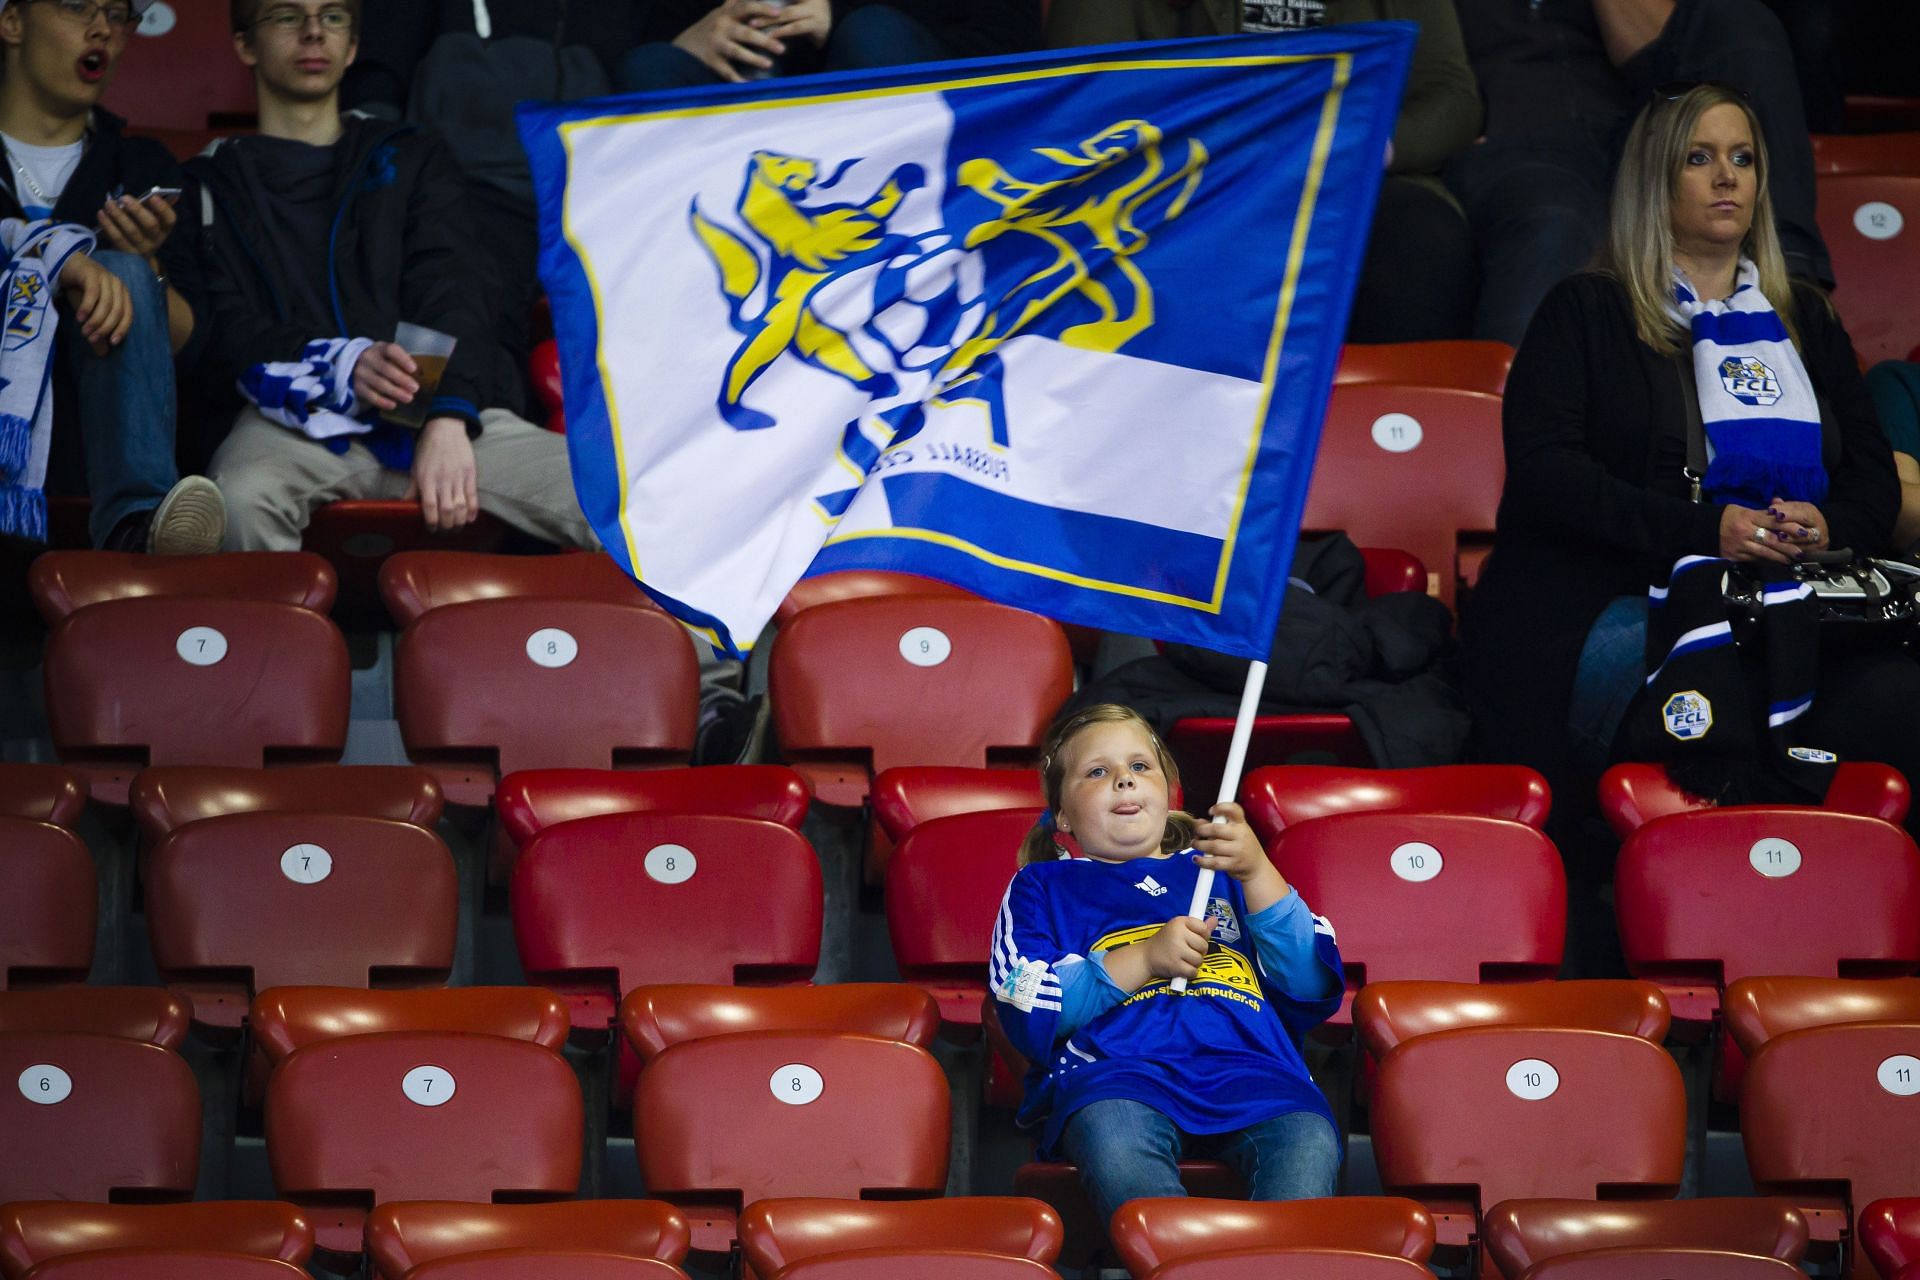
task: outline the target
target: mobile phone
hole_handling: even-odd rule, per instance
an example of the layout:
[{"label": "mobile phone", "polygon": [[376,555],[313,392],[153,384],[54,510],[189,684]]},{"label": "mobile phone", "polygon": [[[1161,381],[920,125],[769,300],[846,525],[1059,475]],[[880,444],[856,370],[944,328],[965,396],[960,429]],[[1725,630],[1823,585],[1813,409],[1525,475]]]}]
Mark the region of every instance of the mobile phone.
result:
[{"label": "mobile phone", "polygon": [[140,203],[145,203],[157,197],[177,201],[183,193],[183,188],[162,186],[156,185],[138,199]]}]

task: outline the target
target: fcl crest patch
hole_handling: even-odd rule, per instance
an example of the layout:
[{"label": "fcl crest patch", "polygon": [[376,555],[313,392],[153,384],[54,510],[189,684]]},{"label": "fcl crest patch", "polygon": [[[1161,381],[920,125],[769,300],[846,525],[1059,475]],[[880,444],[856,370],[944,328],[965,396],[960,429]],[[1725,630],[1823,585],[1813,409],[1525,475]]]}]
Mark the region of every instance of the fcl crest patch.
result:
[{"label": "fcl crest patch", "polygon": [[1782,390],[1774,371],[1756,356],[1730,356],[1720,362],[1719,373],[1724,389],[1741,403],[1751,406],[1771,406],[1781,399]]},{"label": "fcl crest patch", "polygon": [[1673,694],[1661,709],[1666,732],[1678,740],[1689,741],[1704,737],[1713,726],[1713,715],[1710,701],[1698,691],[1686,691]]}]

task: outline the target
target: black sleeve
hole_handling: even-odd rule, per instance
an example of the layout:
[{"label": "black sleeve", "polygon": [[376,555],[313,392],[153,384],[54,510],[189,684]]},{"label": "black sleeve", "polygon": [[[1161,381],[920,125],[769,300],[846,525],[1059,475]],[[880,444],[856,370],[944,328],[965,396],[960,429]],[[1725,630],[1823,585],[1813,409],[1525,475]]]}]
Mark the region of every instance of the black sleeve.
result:
[{"label": "black sleeve", "polygon": [[1816,387],[1834,410],[1841,436],[1841,459],[1829,477],[1828,499],[1820,506],[1829,523],[1832,545],[1870,556],[1887,552],[1901,504],[1901,490],[1891,451],[1847,333],[1822,296],[1805,286],[1795,289],[1803,357]]},{"label": "black sleeve", "polygon": [[441,31],[440,5],[429,0],[408,0],[404,4],[388,0],[363,6],[358,55],[341,83],[341,106],[347,109],[360,108],[386,114],[378,108],[392,108],[393,119],[405,116],[414,69]]},{"label": "black sleeve", "polygon": [[[1555,287],[1536,313],[1511,366],[1504,398],[1503,429],[1507,470],[1501,513],[1554,540],[1605,546],[1655,562],[1674,560],[1685,554],[1717,554],[1720,508],[1649,490],[1644,483],[1612,474],[1591,449],[1589,439],[1594,430],[1651,431],[1651,424],[1594,423],[1611,396],[1589,361],[1631,362],[1635,338],[1623,308],[1609,305],[1610,281],[1578,276]],[[1612,377],[1633,376],[1631,368],[1621,367]]]},{"label": "black sleeve", "polygon": [[635,43],[670,42],[716,7],[716,0],[653,0],[642,5],[638,20]]},{"label": "black sleeve", "polygon": [[474,240],[469,228],[467,185],[449,150],[433,132],[421,129],[405,145],[419,151],[419,167],[408,202],[401,295],[403,318],[451,334],[458,342],[430,412],[478,423],[480,411],[499,400],[489,370],[497,361],[490,307],[481,274],[474,269]]},{"label": "black sleeve", "polygon": [[883,3],[918,21],[937,37],[953,58],[983,57],[1039,49],[1041,42],[1041,6],[1037,0],[833,0],[834,22],[869,3]]}]

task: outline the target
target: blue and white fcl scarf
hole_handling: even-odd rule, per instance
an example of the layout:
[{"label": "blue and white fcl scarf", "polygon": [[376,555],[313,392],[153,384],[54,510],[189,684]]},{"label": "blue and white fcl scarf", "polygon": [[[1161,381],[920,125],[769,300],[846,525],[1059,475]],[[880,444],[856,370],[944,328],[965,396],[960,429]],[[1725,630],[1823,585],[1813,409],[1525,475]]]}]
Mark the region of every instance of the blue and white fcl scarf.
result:
[{"label": "blue and white fcl scarf", "polygon": [[1828,480],[1822,459],[1822,431],[1819,408],[1810,379],[1782,321],[1758,286],[1758,270],[1750,260],[1741,258],[1733,294],[1723,301],[1700,301],[1683,275],[1674,273],[1674,314],[1691,328],[1695,381],[1710,461],[1701,486],[1709,500],[1761,509],[1777,498],[1818,504],[1826,497]]},{"label": "blue and white fcl scarf", "polygon": [[51,363],[58,313],[54,305],[58,278],[71,255],[91,251],[96,241],[94,234],[76,225],[8,219],[0,222],[0,245],[9,255],[0,283],[5,301],[4,330],[0,332],[0,533],[45,542],[48,533],[44,485],[52,431]]},{"label": "blue and white fcl scarf", "polygon": [[359,357],[374,344],[368,338],[315,339],[304,347],[298,361],[259,363],[243,372],[237,387],[268,419],[322,442],[340,436],[365,434],[373,430],[371,423],[360,420],[352,378]]}]

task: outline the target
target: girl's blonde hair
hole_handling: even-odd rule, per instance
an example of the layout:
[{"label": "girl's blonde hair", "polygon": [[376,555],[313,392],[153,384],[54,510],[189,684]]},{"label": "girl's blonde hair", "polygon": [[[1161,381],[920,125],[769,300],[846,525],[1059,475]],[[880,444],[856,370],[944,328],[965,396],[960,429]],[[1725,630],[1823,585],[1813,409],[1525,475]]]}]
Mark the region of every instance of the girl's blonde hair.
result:
[{"label": "girl's blonde hair", "polygon": [[[1056,719],[1045,740],[1040,767],[1047,811],[1022,840],[1020,866],[1055,860],[1060,856],[1054,817],[1060,806],[1066,766],[1066,750],[1075,735],[1096,724],[1127,723],[1136,725],[1147,735],[1158,764],[1168,781],[1169,797],[1179,783],[1178,767],[1163,740],[1148,721],[1133,709],[1119,704],[1106,703],[1089,706]],[[1174,853],[1190,846],[1197,825],[1194,817],[1170,808],[1161,842],[1162,852]]]},{"label": "girl's blonde hair", "polygon": [[1756,191],[1752,223],[1739,252],[1756,263],[1760,289],[1798,347],[1798,339],[1792,316],[1792,290],[1780,245],[1768,186],[1769,158],[1757,116],[1739,92],[1723,84],[1699,84],[1673,98],[1650,103],[1633,122],[1612,190],[1607,234],[1596,258],[1597,268],[1619,280],[1628,295],[1639,339],[1662,354],[1672,356],[1689,343],[1687,329],[1672,313],[1674,262],[1672,223],[1673,195],[1701,117],[1716,106],[1729,105],[1741,110],[1753,141]]}]

